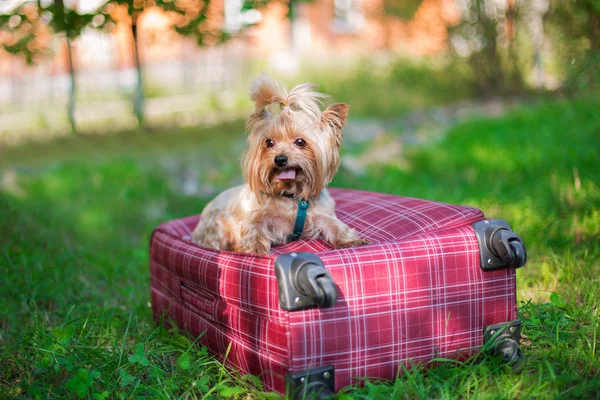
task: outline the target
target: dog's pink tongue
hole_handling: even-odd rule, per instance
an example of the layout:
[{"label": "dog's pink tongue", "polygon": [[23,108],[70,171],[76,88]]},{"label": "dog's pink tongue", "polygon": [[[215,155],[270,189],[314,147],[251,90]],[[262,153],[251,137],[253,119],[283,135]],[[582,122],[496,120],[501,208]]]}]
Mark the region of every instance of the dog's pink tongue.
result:
[{"label": "dog's pink tongue", "polygon": [[295,179],[296,175],[296,170],[292,168],[288,169],[286,169],[282,171],[281,172],[278,176],[278,179],[281,180],[291,180]]}]

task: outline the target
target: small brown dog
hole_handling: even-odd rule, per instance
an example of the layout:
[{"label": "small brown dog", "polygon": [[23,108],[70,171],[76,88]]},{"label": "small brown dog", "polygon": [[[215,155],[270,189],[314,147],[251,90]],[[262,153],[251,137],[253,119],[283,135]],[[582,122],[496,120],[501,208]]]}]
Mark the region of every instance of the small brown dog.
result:
[{"label": "small brown dog", "polygon": [[325,188],[339,168],[339,150],[343,139],[342,131],[348,112],[348,105],[341,103],[333,104],[322,112],[319,101],[326,95],[314,92],[315,85],[309,84],[298,85],[288,93],[283,86],[266,75],[262,75],[253,82],[250,91],[250,97],[256,108],[245,125],[249,134],[242,165],[245,184],[227,190],[220,194],[205,207],[200,221],[193,233],[193,241],[200,245],[217,249],[257,253],[268,253],[271,247],[299,238],[310,239],[321,237],[336,248],[347,247],[369,243],[336,217],[334,201]]}]

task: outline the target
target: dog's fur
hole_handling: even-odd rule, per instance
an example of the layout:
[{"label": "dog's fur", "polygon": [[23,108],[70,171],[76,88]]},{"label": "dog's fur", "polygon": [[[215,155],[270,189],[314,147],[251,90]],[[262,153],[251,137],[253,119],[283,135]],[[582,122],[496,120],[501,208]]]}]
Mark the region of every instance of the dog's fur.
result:
[{"label": "dog's fur", "polygon": [[[322,238],[336,248],[367,244],[366,240],[360,238],[355,230],[348,227],[335,216],[335,202],[327,192],[326,185],[331,181],[339,166],[339,150],[343,139],[342,131],[348,112],[348,106],[342,103],[332,104],[322,112],[320,99],[326,96],[314,91],[315,85],[303,84],[295,87],[288,93],[283,86],[268,76],[263,74],[254,81],[250,90],[250,97],[256,108],[245,125],[249,135],[242,163],[245,184],[226,190],[209,203],[203,211],[201,220],[193,233],[193,240],[200,245],[217,249],[267,254],[272,246],[285,243],[295,224],[299,201],[304,198],[310,202],[302,235],[302,239]],[[277,166],[274,161],[276,156],[287,156],[287,164],[283,167]]]}]

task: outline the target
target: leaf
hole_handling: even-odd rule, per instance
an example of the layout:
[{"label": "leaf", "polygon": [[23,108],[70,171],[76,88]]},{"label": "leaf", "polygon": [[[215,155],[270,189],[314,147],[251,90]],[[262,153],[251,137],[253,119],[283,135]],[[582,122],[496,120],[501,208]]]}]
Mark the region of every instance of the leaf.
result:
[{"label": "leaf", "polygon": [[35,400],[43,399],[42,398],[42,391],[40,387],[35,385],[31,386],[30,385],[27,389],[27,393]]},{"label": "leaf", "polygon": [[66,347],[70,342],[74,334],[75,330],[76,329],[72,326],[68,326],[70,327],[62,328],[56,328],[51,331],[52,335],[61,346]]},{"label": "leaf", "polygon": [[[175,338],[176,343],[182,347],[189,347],[193,344],[192,343],[186,336],[182,335],[177,335]],[[146,257],[146,255],[144,252],[143,256]]]},{"label": "leaf", "polygon": [[76,374],[67,381],[65,386],[68,391],[72,393],[76,393],[80,397],[85,397],[88,393],[88,389],[93,385],[93,380],[99,377],[100,373],[96,371],[89,373],[87,369],[81,368],[77,370]]},{"label": "leaf", "polygon": [[79,368],[76,374],[76,376],[83,382],[87,382],[87,381],[89,374],[88,370],[84,368]]},{"label": "leaf", "polygon": [[157,367],[153,367],[149,373],[149,377],[152,378],[160,378],[164,376],[165,374],[165,372],[161,369]]},{"label": "leaf", "polygon": [[68,391],[72,393],[76,393],[79,397],[83,397],[85,396],[87,392],[87,388],[85,384],[80,381],[76,378],[72,378],[67,381],[67,382],[65,386]]},{"label": "leaf", "polygon": [[119,370],[119,375],[121,379],[120,386],[123,387],[135,380],[135,377],[131,375],[126,371],[124,369],[120,369],[122,370]]},{"label": "leaf", "polygon": [[222,386],[219,392],[220,396],[227,398],[233,397],[233,396],[244,393],[244,391],[242,388],[236,387]]},{"label": "leaf", "polygon": [[177,363],[181,369],[186,371],[190,369],[191,365],[191,362],[190,357],[188,353],[184,353],[177,359]]},{"label": "leaf", "polygon": [[142,343],[138,343],[140,344],[136,345],[135,351],[133,355],[132,355],[128,358],[129,362],[139,364],[143,366],[148,366],[149,362],[147,358],[145,357],[144,352],[144,344]]},{"label": "leaf", "polygon": [[556,307],[562,307],[566,306],[567,303],[562,296],[561,296],[557,293],[555,292],[551,294],[550,299],[551,303]]},{"label": "leaf", "polygon": [[273,392],[265,392],[260,394],[260,398],[266,400],[271,400],[269,399],[275,400],[279,400],[281,399],[281,395],[277,393]]},{"label": "leaf", "polygon": [[82,368],[77,371],[76,375],[72,377],[67,381],[65,386],[68,391],[72,393],[76,393],[80,397],[85,397],[88,391],[88,371]]},{"label": "leaf", "polygon": [[194,385],[199,388],[202,392],[208,392],[210,389],[210,378],[206,375],[205,375],[199,380],[194,381]]},{"label": "leaf", "polygon": [[68,357],[66,361],[65,368],[67,371],[71,371],[74,369],[75,355],[72,355]]},{"label": "leaf", "polygon": [[108,398],[109,394],[109,392],[107,391],[105,391],[100,394],[96,393],[93,394],[94,399],[99,400],[105,400]]}]

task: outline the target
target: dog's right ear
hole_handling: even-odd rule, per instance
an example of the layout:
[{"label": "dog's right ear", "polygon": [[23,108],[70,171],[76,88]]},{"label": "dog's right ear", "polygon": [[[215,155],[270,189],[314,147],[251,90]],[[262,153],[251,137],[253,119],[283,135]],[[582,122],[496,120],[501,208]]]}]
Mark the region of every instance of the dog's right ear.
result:
[{"label": "dog's right ear", "polygon": [[321,120],[321,126],[325,129],[329,128],[332,134],[332,138],[333,142],[337,147],[341,146],[343,135],[342,131],[347,118],[349,107],[346,103],[336,103],[329,106],[323,113]]}]

